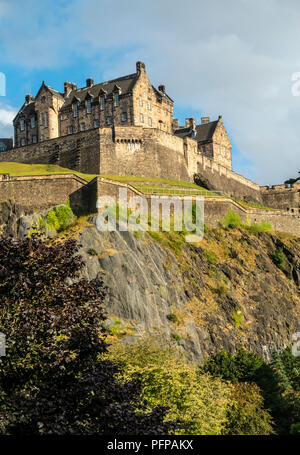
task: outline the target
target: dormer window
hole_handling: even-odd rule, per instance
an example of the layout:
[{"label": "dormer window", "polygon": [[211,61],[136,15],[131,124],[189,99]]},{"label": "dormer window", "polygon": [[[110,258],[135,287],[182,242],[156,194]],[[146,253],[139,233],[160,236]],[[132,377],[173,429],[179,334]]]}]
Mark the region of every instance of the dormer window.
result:
[{"label": "dormer window", "polygon": [[114,103],[115,107],[118,107],[119,105],[119,94],[117,91],[114,95]]},{"label": "dormer window", "polygon": [[32,117],[31,120],[31,128],[35,128],[35,117]]},{"label": "dormer window", "polygon": [[20,130],[23,131],[24,131],[25,127],[25,122],[23,118],[20,122]]},{"label": "dormer window", "polygon": [[73,113],[74,117],[78,117],[78,105],[76,102],[73,106]]},{"label": "dormer window", "polygon": [[100,106],[101,110],[105,110],[105,97],[103,96],[101,96],[100,101]]},{"label": "dormer window", "polygon": [[92,109],[91,106],[91,101],[89,98],[87,101],[87,114],[91,114]]}]

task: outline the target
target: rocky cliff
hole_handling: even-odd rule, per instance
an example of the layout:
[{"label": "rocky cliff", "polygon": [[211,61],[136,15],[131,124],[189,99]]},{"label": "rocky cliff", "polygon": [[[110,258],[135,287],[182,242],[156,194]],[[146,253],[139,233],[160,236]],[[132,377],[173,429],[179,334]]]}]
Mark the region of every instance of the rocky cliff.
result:
[{"label": "rocky cliff", "polygon": [[112,334],[126,341],[134,341],[134,337],[144,334],[157,335],[174,340],[194,358],[202,359],[208,354],[223,349],[231,351],[243,347],[261,354],[268,360],[273,349],[280,349],[291,343],[291,334],[299,330],[300,314],[299,274],[300,270],[300,239],[263,233],[252,234],[242,229],[225,230],[221,228],[207,231],[203,241],[197,245],[183,243],[179,235],[171,234],[156,235],[155,240],[146,233],[140,237],[128,232],[122,233],[117,232],[101,234],[91,225],[84,228],[79,235],[79,240],[82,245],[81,252],[86,261],[85,276],[91,279],[101,272],[109,289],[106,304]]},{"label": "rocky cliff", "polygon": [[[133,342],[137,337],[147,334],[162,337],[166,340],[174,340],[193,358],[201,360],[206,356],[221,349],[234,351],[240,347],[262,354],[268,360],[273,349],[281,349],[290,344],[292,334],[300,329],[300,238],[280,234],[254,233],[241,228],[227,230],[223,228],[208,229],[202,242],[196,245],[185,243],[183,236],[177,233],[145,233],[115,232],[99,233],[94,223],[95,219],[91,217],[81,220],[58,237],[75,236],[81,244],[80,254],[84,257],[86,264],[82,275],[91,280],[101,273],[107,286],[106,308],[111,336],[124,342]],[[2,232],[6,220],[13,234],[23,236],[28,230],[33,218],[21,216],[16,207],[6,207],[7,214],[2,213]]]}]

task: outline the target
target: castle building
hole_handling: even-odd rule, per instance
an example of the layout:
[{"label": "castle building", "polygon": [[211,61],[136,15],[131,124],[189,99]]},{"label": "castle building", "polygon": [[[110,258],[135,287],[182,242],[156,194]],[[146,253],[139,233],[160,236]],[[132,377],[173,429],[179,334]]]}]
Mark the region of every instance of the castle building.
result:
[{"label": "castle building", "polygon": [[145,128],[156,128],[172,134],[173,108],[173,101],[167,94],[164,85],[160,85],[157,89],[151,84],[147,75],[144,62],[136,62],[136,73],[112,80],[96,84],[91,78],[87,78],[85,87],[79,88],[73,83],[65,82],[63,94],[54,90],[43,82],[35,98],[31,95],[26,95],[25,102],[13,121],[15,141],[15,147],[21,147],[51,139],[88,130],[113,126],[141,126]]},{"label": "castle building", "polygon": [[195,120],[191,118],[186,119],[186,125],[179,127],[176,120],[173,122],[174,134],[181,138],[192,137],[197,141],[198,147],[198,152],[229,169],[232,170],[232,163],[231,152],[232,146],[222,120],[222,116],[219,116],[217,121],[210,121],[210,117],[201,117],[201,125],[195,125]]},{"label": "castle building", "polygon": [[10,138],[0,138],[0,152],[4,152],[13,148],[13,139],[12,137]]}]

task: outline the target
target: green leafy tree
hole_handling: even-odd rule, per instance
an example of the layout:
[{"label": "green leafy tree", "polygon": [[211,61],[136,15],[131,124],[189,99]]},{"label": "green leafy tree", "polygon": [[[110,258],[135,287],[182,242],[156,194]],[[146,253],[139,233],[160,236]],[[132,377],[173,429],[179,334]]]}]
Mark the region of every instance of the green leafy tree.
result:
[{"label": "green leafy tree", "polygon": [[[84,264],[82,258],[77,254],[79,247],[75,240],[49,244],[34,236],[23,240],[0,239],[0,331],[6,334],[6,356],[0,358],[0,433],[9,434],[166,434],[176,426],[171,422],[165,423],[165,409],[161,407],[150,408],[140,402],[141,384],[137,381],[119,383],[114,377],[120,372],[118,365],[108,360],[100,360],[101,355],[106,352],[105,331],[103,327],[104,312],[102,304],[106,291],[100,278],[92,281],[80,280],[79,273]],[[74,283],[69,284],[71,277]]]},{"label": "green leafy tree", "polygon": [[188,361],[183,355],[179,353],[175,346],[162,345],[157,339],[140,340],[134,344],[125,346],[118,344],[113,345],[108,356],[110,360],[119,362],[121,359],[123,366],[119,379],[125,382],[139,380],[142,385],[142,395],[150,407],[161,406],[170,408],[166,416],[170,420],[179,420],[182,426],[182,430],[177,430],[177,434],[199,434],[204,435],[221,434],[226,425],[227,417],[227,407],[230,402],[232,386],[217,378],[213,378],[210,374],[204,373],[200,374],[196,364]]},{"label": "green leafy tree", "polygon": [[235,383],[233,389],[231,397],[232,399],[227,412],[228,418],[224,434],[237,435],[264,435],[273,433],[272,419],[269,413],[264,408],[264,400],[257,385],[256,384],[242,383]]}]

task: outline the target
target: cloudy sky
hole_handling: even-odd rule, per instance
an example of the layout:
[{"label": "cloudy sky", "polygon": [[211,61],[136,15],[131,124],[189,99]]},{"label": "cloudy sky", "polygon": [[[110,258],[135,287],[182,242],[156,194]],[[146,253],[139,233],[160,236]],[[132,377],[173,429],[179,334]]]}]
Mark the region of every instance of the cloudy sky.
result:
[{"label": "cloudy sky", "polygon": [[137,59],[144,61],[153,85],[164,83],[169,95],[175,100],[175,114],[181,121],[192,115],[199,121],[202,115],[208,115],[213,119],[222,113],[224,122],[233,143],[233,165],[235,170],[262,184],[280,183],[287,178],[297,175],[300,168],[300,96],[292,96],[293,74],[300,73],[300,2],[296,0],[205,0],[191,0],[187,3],[180,0],[25,0],[0,0],[0,71],[6,75],[6,96],[0,96],[0,136],[12,135],[11,120],[23,101],[25,93],[36,93],[42,81],[62,92],[65,79],[83,86],[87,77],[91,76],[98,82],[134,72]]}]

